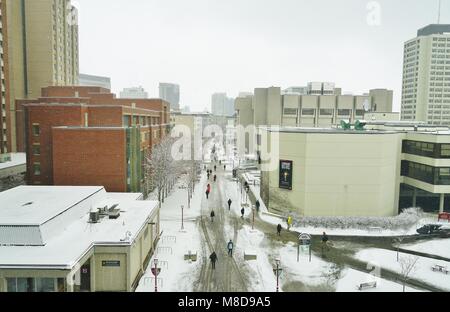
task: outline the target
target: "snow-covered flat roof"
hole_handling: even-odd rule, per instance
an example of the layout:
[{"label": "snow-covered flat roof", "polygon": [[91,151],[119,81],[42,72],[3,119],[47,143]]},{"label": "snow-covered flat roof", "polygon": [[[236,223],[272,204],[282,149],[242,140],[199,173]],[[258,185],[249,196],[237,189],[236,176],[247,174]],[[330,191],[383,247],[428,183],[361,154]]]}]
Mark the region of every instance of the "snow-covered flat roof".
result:
[{"label": "snow-covered flat roof", "polygon": [[[44,245],[36,246],[0,246],[0,268],[56,269],[72,269],[75,264],[95,246],[130,246],[148,222],[156,215],[159,205],[157,201],[147,201],[139,200],[142,194],[130,193],[123,194],[102,192],[101,198],[95,202],[95,207],[111,206],[117,204],[121,215],[116,219],[102,218],[99,223],[89,223],[89,212],[83,214],[83,216],[70,219],[63,217],[57,222],[61,223],[56,232],[51,232],[52,236],[48,234]],[[76,190],[80,187],[74,187],[73,193],[80,195],[81,190]],[[66,206],[69,201],[65,200],[62,206]],[[60,190],[55,191],[61,195]],[[95,190],[102,187],[90,189]],[[86,192],[91,188],[87,187]]]},{"label": "snow-covered flat roof", "polygon": [[8,168],[22,165],[26,165],[26,154],[24,153],[12,153],[11,156],[11,161],[0,163],[0,170]]},{"label": "snow-covered flat roof", "polygon": [[0,225],[41,225],[94,194],[105,189],[99,186],[95,187],[47,186],[21,186],[0,193]]}]

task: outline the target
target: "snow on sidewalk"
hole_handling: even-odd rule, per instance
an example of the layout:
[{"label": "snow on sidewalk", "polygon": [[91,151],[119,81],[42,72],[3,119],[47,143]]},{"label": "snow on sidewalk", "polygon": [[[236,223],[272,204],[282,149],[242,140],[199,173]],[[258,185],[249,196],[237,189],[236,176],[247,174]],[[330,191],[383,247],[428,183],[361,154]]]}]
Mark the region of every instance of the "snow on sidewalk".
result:
[{"label": "snow on sidewalk", "polygon": [[[418,257],[418,261],[414,270],[410,275],[411,278],[419,280],[428,284],[447,291],[450,291],[450,276],[439,272],[434,272],[430,269],[435,265],[439,265],[450,268],[449,262],[431,259],[432,258]],[[355,256],[356,259],[373,264],[385,269],[401,274],[401,267],[399,262],[397,262],[397,252],[383,249],[378,249],[375,248],[371,249],[365,249],[359,252]],[[400,259],[407,257],[414,257],[414,256],[402,253],[400,253]]]},{"label": "snow on sidewalk", "polygon": [[[188,208],[187,201],[187,190],[182,188],[177,185],[169,196],[162,205],[160,217],[162,236],[158,244],[156,252],[149,264],[149,265],[136,290],[138,292],[154,292],[154,278],[150,268],[154,266],[153,259],[156,258],[161,262],[161,272],[159,276],[158,291],[169,292],[192,292],[195,280],[201,267],[201,247],[200,243],[201,239],[196,220],[201,214],[201,204],[203,195],[203,187],[206,178],[202,177],[201,181],[196,187],[191,203],[191,208]],[[196,262],[185,261],[183,256],[189,252],[193,253],[197,253],[198,258]],[[181,207],[184,203],[184,227],[185,231],[181,231]]]},{"label": "snow on sidewalk", "polygon": [[428,241],[412,244],[404,245],[401,247],[402,249],[425,253],[430,255],[434,255],[450,259],[450,239],[436,239],[434,240]]},{"label": "snow on sidewalk", "polygon": [[[364,290],[360,292],[403,292],[403,287],[401,284],[377,277],[371,274],[366,273],[362,272],[352,269],[346,269],[341,273],[341,277],[336,285],[336,292],[354,292],[358,291],[357,286],[363,283],[377,282],[377,287]],[[419,292],[421,291],[413,288],[406,287],[406,292]]]}]

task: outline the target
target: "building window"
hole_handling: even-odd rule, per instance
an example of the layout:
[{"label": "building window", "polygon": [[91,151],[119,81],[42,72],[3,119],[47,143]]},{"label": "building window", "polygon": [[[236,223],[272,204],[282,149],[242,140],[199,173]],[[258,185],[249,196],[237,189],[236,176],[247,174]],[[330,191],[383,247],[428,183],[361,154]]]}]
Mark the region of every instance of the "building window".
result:
[{"label": "building window", "polygon": [[126,115],[124,116],[123,117],[123,125],[127,127],[130,126],[130,116]]},{"label": "building window", "polygon": [[32,152],[34,156],[40,156],[41,154],[40,148],[40,144],[33,144],[32,148]]},{"label": "building window", "polygon": [[403,142],[403,153],[405,153],[420,156],[435,158],[438,158],[435,156],[439,154],[436,153],[437,149],[437,145],[433,143],[422,142],[414,141],[409,141],[407,140]]},{"label": "building window", "polygon": [[284,115],[289,115],[296,116],[297,114],[297,109],[293,108],[284,108]]},{"label": "building window", "polygon": [[341,116],[349,116],[351,115],[351,111],[353,110],[350,109],[339,109],[338,111],[338,115]]},{"label": "building window", "polygon": [[33,172],[35,176],[39,176],[41,173],[41,167],[40,163],[34,163],[33,166]]},{"label": "building window", "polygon": [[450,158],[450,144],[441,144],[441,152],[440,154],[442,158]]},{"label": "building window", "polygon": [[334,110],[332,109],[320,109],[320,115],[323,116],[332,116],[334,114]]},{"label": "building window", "polygon": [[314,116],[315,114],[315,109],[302,109],[302,116]]},{"label": "building window", "polygon": [[32,127],[32,132],[33,136],[39,136],[41,133],[40,129],[40,125],[38,124],[33,124]]},{"label": "building window", "polygon": [[364,115],[366,111],[364,110],[357,109],[356,112],[356,116],[364,116]]}]

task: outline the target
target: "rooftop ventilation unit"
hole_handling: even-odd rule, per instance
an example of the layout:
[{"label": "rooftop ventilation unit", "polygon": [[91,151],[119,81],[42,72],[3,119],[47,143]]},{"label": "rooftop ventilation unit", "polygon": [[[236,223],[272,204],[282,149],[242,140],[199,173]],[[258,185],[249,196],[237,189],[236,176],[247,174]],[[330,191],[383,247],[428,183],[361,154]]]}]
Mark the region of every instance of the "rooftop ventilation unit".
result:
[{"label": "rooftop ventilation unit", "polygon": [[100,214],[97,210],[96,212],[90,212],[89,217],[89,223],[98,223],[100,219]]},{"label": "rooftop ventilation unit", "polygon": [[115,219],[119,218],[120,214],[120,209],[118,208],[118,204],[116,204],[114,205],[108,209],[108,213],[109,219]]}]

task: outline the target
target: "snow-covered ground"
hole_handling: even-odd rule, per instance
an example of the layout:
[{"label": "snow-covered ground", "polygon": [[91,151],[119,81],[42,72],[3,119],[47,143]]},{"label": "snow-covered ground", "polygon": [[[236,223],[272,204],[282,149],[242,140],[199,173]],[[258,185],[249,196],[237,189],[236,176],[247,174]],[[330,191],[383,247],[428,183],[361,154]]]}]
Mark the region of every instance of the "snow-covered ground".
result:
[{"label": "snow-covered ground", "polygon": [[[154,292],[154,278],[149,267],[153,264],[153,259],[157,258],[161,263],[162,268],[159,277],[158,291],[169,292],[189,292],[193,291],[193,287],[197,273],[201,266],[201,237],[196,220],[201,214],[201,205],[203,193],[203,187],[206,178],[202,177],[200,184],[197,184],[191,204],[191,208],[188,208],[187,201],[187,190],[176,186],[173,192],[165,201],[162,205],[160,217],[162,236],[157,248],[157,252],[151,260],[148,268],[141,280],[136,292]],[[184,261],[184,255],[190,251],[198,256],[197,262]],[[184,205],[184,231],[181,231],[181,205]]]},{"label": "snow-covered ground", "polygon": [[402,249],[414,251],[439,256],[450,259],[450,239],[436,239],[434,240],[428,241],[412,244],[402,246]]},{"label": "snow-covered ground", "polygon": [[[447,291],[450,291],[450,275],[446,275],[442,273],[432,271],[431,269],[434,265],[438,265],[450,268],[449,262],[431,259],[432,258],[418,257],[418,261],[415,268],[411,274],[410,277]],[[399,262],[397,262],[397,252],[383,249],[366,249],[359,252],[354,257],[365,262],[371,263],[381,268],[386,269],[401,274],[401,267]],[[411,255],[400,253],[400,259],[407,257],[416,257]]]},{"label": "snow-covered ground", "polygon": [[[377,287],[364,290],[361,292],[402,292],[404,287],[400,284],[366,273],[358,271],[351,269],[346,269],[341,273],[341,277],[336,286],[336,292],[352,292],[359,291],[356,286],[364,283],[377,282]],[[406,287],[405,292],[419,292],[421,291],[413,288]]]}]

